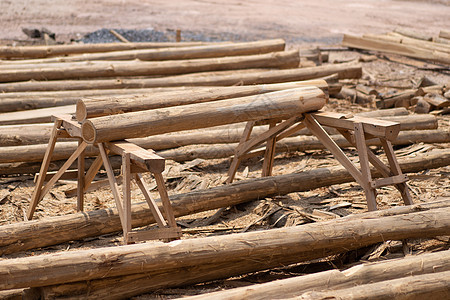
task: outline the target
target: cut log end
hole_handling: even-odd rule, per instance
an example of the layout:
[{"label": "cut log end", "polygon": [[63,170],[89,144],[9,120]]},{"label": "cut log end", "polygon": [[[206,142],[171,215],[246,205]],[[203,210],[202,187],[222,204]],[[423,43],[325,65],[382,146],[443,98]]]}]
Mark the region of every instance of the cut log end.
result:
[{"label": "cut log end", "polygon": [[93,144],[95,141],[97,137],[96,131],[94,126],[90,120],[87,120],[83,122],[82,127],[82,136],[84,140],[88,143]]},{"label": "cut log end", "polygon": [[87,111],[86,106],[84,102],[80,100],[78,100],[76,104],[76,112],[75,114],[77,121],[82,122],[86,120],[87,118]]}]

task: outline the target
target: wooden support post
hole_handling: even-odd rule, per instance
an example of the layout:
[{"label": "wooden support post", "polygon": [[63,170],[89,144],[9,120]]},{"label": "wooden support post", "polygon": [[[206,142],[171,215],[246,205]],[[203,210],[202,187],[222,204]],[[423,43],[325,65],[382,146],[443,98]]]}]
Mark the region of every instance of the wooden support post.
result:
[{"label": "wooden support post", "polygon": [[176,221],[174,215],[170,201],[165,185],[165,183],[161,173],[153,173],[155,179],[157,184],[157,186],[163,206],[166,216],[167,221],[170,227],[177,227]]},{"label": "wooden support post", "polygon": [[364,184],[363,186],[365,193],[369,211],[377,210],[376,197],[376,191],[371,185],[372,181],[372,177],[370,171],[370,166],[369,164],[367,147],[365,142],[365,138],[364,131],[362,123],[354,123],[354,134],[355,140],[360,162],[362,177]]},{"label": "wooden support post", "polygon": [[322,143],[333,155],[347,170],[358,183],[362,186],[364,186],[364,182],[362,178],[362,174],[339,147],[330,137],[327,133],[323,128],[312,115],[308,114],[304,114],[305,119],[304,120],[306,126]]},{"label": "wooden support post", "polygon": [[[380,138],[381,142],[389,163],[393,175],[402,175],[402,172],[395,155],[391,142],[385,139]],[[396,185],[397,188],[400,192],[405,205],[412,205],[413,203],[412,198],[409,192],[408,185],[407,187],[406,181],[405,183],[401,183]]]},{"label": "wooden support post", "polygon": [[115,178],[114,173],[112,168],[107,154],[103,143],[99,143],[98,145],[100,152],[107,174],[110,185],[115,201],[116,205],[119,215],[122,227],[122,228],[126,228],[126,224],[125,223],[121,197],[120,197],[118,185]]},{"label": "wooden support post", "polygon": [[[41,190],[39,196],[35,198],[31,199],[33,200],[32,204],[29,209],[28,213],[31,218],[37,205],[49,191],[52,187],[60,178],[77,158],[80,154],[87,147],[87,143],[83,141],[80,144],[73,154],[72,154],[59,170],[55,174],[46,184]],[[42,177],[45,178],[45,172]]]},{"label": "wooden support post", "polygon": [[123,203],[124,219],[124,223],[125,227],[123,229],[124,243],[128,245],[128,233],[132,230],[131,221],[131,166],[130,153],[126,152],[122,154],[122,168],[123,184],[122,188],[123,192]]},{"label": "wooden support post", "polygon": [[50,164],[52,154],[56,143],[58,131],[61,126],[62,122],[61,120],[56,120],[53,127],[52,132],[50,136],[49,141],[44,157],[39,173],[35,188],[32,195],[30,205],[27,212],[26,219],[31,220],[32,219],[35,209],[40,199],[42,189],[48,168]]},{"label": "wooden support post", "polygon": [[[85,170],[85,151],[83,150],[80,154],[77,160],[78,175],[77,178],[77,209],[78,212],[84,210],[84,202]],[[78,141],[79,147],[81,144],[83,139],[79,139],[79,143]]]},{"label": "wooden support post", "polygon": [[134,176],[136,182],[142,192],[157,223],[160,228],[165,227],[167,226],[167,222],[165,221],[163,216],[160,211],[158,206],[155,201],[151,196],[149,192],[149,189],[147,185],[143,179],[141,174],[137,173]]},{"label": "wooden support post", "polygon": [[[267,140],[266,147],[265,155],[264,156],[264,160],[262,168],[262,172],[261,176],[264,177],[271,176],[272,174],[273,164],[275,152],[276,140],[276,135]],[[277,123],[273,122],[269,124],[269,130],[275,127]]]},{"label": "wooden support post", "polygon": [[83,191],[84,192],[86,192],[92,183],[93,180],[101,167],[103,162],[101,154],[99,155],[98,155],[86,173],[84,178]]},{"label": "wooden support post", "polygon": [[[235,156],[234,156],[231,164],[229,169],[228,176],[226,183],[229,184],[233,181],[238,168],[241,161],[241,157],[238,154],[238,147],[235,152]],[[238,146],[244,143],[249,140],[251,134],[254,126],[255,125],[255,121],[250,121],[248,122],[247,122],[246,126],[243,132]]]}]

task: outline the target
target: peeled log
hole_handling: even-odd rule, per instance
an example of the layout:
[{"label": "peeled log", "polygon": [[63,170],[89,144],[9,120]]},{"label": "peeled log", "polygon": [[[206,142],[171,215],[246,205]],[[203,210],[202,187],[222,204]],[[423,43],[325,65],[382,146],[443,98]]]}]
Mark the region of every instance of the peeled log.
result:
[{"label": "peeled log", "polygon": [[0,58],[4,58],[8,59],[15,58],[40,58],[73,54],[88,53],[92,53],[114,51],[120,51],[136,49],[144,49],[159,48],[176,47],[195,46],[211,44],[217,44],[219,43],[196,42],[179,42],[175,43],[163,42],[144,42],[140,43],[115,43],[93,44],[74,44],[62,45],[40,46],[6,46],[0,47]]},{"label": "peeled log", "polygon": [[[166,244],[142,244],[109,248],[69,252],[32,257],[6,260],[0,263],[0,269],[6,271],[0,273],[0,287],[4,289],[31,286],[47,286],[54,283],[61,283],[91,280],[89,290],[67,294],[71,296],[78,295],[93,299],[106,290],[96,288],[96,281],[118,282],[110,286],[109,291],[112,298],[133,296],[154,289],[151,285],[153,281],[151,274],[162,269],[166,270],[165,287],[174,287],[171,270],[183,270],[187,267],[206,265],[217,271],[210,274],[210,280],[222,278],[223,274],[220,266],[235,266],[235,275],[241,275],[242,269],[258,271],[277,266],[283,266],[325,256],[330,252],[345,252],[387,240],[399,240],[407,238],[433,237],[447,233],[450,229],[450,219],[445,217],[450,211],[450,207],[427,211],[373,219],[362,218],[357,220],[336,220],[270,230],[193,239],[180,240]],[[118,276],[136,274],[131,282]]]},{"label": "peeled log", "polygon": [[19,63],[37,64],[57,62],[91,61],[108,60],[131,60],[138,59],[144,61],[151,61],[170,60],[187,59],[206,58],[230,56],[249,55],[268,53],[272,52],[283,51],[285,47],[285,41],[281,39],[274,39],[272,40],[265,40],[249,42],[231,43],[221,43],[195,46],[149,49],[130,50],[98,53],[90,53],[79,55],[75,55],[64,57],[59,57],[36,60],[38,59],[23,61],[24,60],[14,61],[7,61],[0,63],[0,67],[4,64]]},{"label": "peeled log", "polygon": [[120,79],[82,80],[63,81],[21,82],[0,84],[0,92],[50,91],[96,89],[114,89],[137,88],[167,87],[186,86],[222,86],[245,85],[276,83],[307,80],[330,75],[337,73],[340,79],[348,79],[359,78],[363,75],[361,65],[349,63],[344,64],[334,64],[315,67],[281,70],[240,72],[237,74],[211,75],[199,76],[196,74],[192,74],[173,76],[158,78],[128,79],[124,78]]},{"label": "peeled log", "polygon": [[[238,142],[245,123],[237,124],[221,126],[205,130],[200,130],[196,133],[188,133],[184,132],[162,135],[146,138],[134,139],[131,141],[140,145],[147,144],[154,150],[160,150],[173,148],[193,144],[218,143],[229,143]],[[20,125],[10,125],[0,126],[0,146],[3,147],[9,146],[47,144],[53,124],[46,124]],[[408,117],[408,111],[404,108],[393,108],[395,109],[378,110],[369,112],[354,114],[359,116],[374,117],[405,116],[407,124],[411,124],[416,117],[414,115]],[[211,136],[217,130],[221,130],[222,135],[218,136],[216,134],[212,139],[208,138],[206,143],[203,134]],[[405,124],[400,119],[401,130],[404,130]],[[424,123],[419,121],[417,129],[425,129],[420,126]],[[428,117],[431,120],[427,123],[432,124],[431,115],[425,115],[424,118]],[[211,88],[201,88],[200,91],[207,90],[211,90]],[[254,131],[262,130],[257,126]]]},{"label": "peeled log", "polygon": [[[305,172],[249,180],[238,182],[229,185],[170,196],[175,216],[178,217],[228,206],[277,195],[284,195],[289,193],[310,190],[315,188],[354,181],[353,177],[342,167],[335,167],[331,168],[321,168]],[[8,254],[35,248],[48,246],[68,241],[122,231],[119,215],[115,209],[101,209],[99,210],[79,213],[63,216],[52,217],[7,225],[0,227],[0,255]],[[450,165],[450,149],[439,151],[434,151],[427,154],[419,154],[413,158],[398,160],[403,173],[415,172]],[[146,202],[132,205],[132,227],[144,226],[155,222]],[[418,206],[401,207],[401,209],[420,209],[424,203]],[[376,211],[375,215],[386,211]],[[381,175],[374,172],[374,177]]]},{"label": "peeled log", "polygon": [[[51,285],[156,271],[160,269],[175,269],[204,264],[212,265],[225,262],[232,264],[254,264],[254,260],[270,260],[271,255],[286,257],[285,263],[297,263],[295,256],[306,252],[338,249],[343,252],[387,240],[401,240],[407,238],[432,237],[447,234],[450,230],[450,218],[445,217],[450,213],[450,208],[441,208],[427,211],[372,219],[363,218],[355,220],[337,220],[284,228],[214,237],[180,240],[167,244],[142,244],[75,251],[13,259],[0,261],[0,289],[11,289]],[[261,270],[261,266],[256,266],[255,270]]]},{"label": "peeled log", "polygon": [[216,58],[152,62],[132,61],[134,62],[116,62],[106,65],[103,63],[94,63],[90,65],[70,67],[37,68],[10,70],[0,70],[0,82],[8,82],[32,80],[50,80],[67,79],[130,76],[171,75],[199,72],[242,69],[257,68],[293,68],[299,66],[299,55],[298,51],[288,51],[284,52],[276,52],[267,54]]},{"label": "peeled log", "polygon": [[450,250],[432,253],[428,253],[420,255],[408,256],[404,258],[371,263],[360,264],[343,271],[333,270],[300,276],[259,284],[199,295],[185,298],[187,300],[217,299],[226,300],[237,300],[245,298],[247,300],[257,299],[260,300],[293,297],[312,290],[317,291],[332,289],[341,289],[355,286],[357,284],[360,289],[364,289],[360,285],[394,279],[404,277],[406,273],[410,276],[440,272],[450,271]]},{"label": "peeled log", "polygon": [[[236,143],[228,143],[230,144],[202,145],[188,146],[165,150],[158,151],[157,154],[165,158],[180,162],[191,160],[198,158],[207,159],[211,159],[224,158],[232,156],[238,144]],[[35,145],[0,147],[0,163],[27,162],[40,162],[43,158],[48,144],[39,144]],[[417,131],[408,131],[400,132],[397,138],[391,143],[394,145],[407,145],[420,142],[429,143],[446,143],[450,142],[450,132],[441,130],[419,130]],[[325,149],[324,145],[316,138],[312,136],[300,136],[287,138],[277,142],[276,153],[299,151]],[[157,136],[154,138],[130,139],[128,140],[144,148],[156,150],[163,148],[176,146],[173,140]],[[66,159],[74,152],[77,147],[77,142],[61,142],[56,144],[54,152],[51,159],[54,161]],[[350,143],[340,135],[333,135],[332,138],[341,148],[351,147]],[[88,146],[85,155],[89,157],[98,155],[98,149],[93,146]],[[210,138],[215,141],[224,143],[224,137],[215,137],[220,133],[212,131]],[[367,141],[367,145],[372,146],[381,146],[379,139],[372,139]],[[186,136],[185,143],[194,143],[196,140],[196,135]],[[177,138],[183,139],[182,135]],[[235,137],[240,137],[237,133]],[[203,135],[200,139],[204,139]]]},{"label": "peeled log", "polygon": [[369,300],[388,299],[450,299],[450,271],[432,274],[428,274],[412,276],[407,276],[400,278],[359,286],[329,291],[317,292],[307,292],[294,298],[300,300],[316,300],[339,299]]},{"label": "peeled log", "polygon": [[[192,160],[196,158],[209,159],[215,159],[229,157],[233,155],[238,143],[233,144],[215,145],[201,145],[181,147],[167,150],[159,151],[157,154],[167,159],[171,159],[179,162]],[[398,136],[392,143],[394,145],[407,145],[421,142],[428,143],[446,143],[450,142],[450,132],[441,130],[420,130],[418,131],[406,131],[400,132]],[[316,138],[312,136],[300,136],[296,137],[286,138],[277,142],[275,151],[278,153],[283,152],[301,151],[325,149],[325,146]],[[341,148],[351,147],[350,143],[341,135],[330,136],[336,143]],[[367,141],[367,146],[381,146],[379,139],[372,139]]]},{"label": "peeled log", "polygon": [[52,115],[65,114],[69,114],[74,113],[76,109],[76,105],[68,105],[64,106],[60,106],[26,111],[12,112],[4,113],[0,114],[0,125],[26,124],[50,122]]},{"label": "peeled log", "polygon": [[44,92],[29,92],[7,93],[0,93],[0,112],[10,112],[27,110],[74,104],[80,99],[84,97],[113,96],[119,97],[127,95],[131,97],[148,93],[155,93],[172,91],[176,90],[181,91],[189,91],[202,89],[202,87],[187,88],[185,87],[168,87],[164,88],[132,89],[85,90],[64,91]]},{"label": "peeled log", "polygon": [[76,118],[80,123],[88,118],[91,118],[116,114],[160,108],[190,104],[215,101],[219,100],[242,97],[259,94],[307,86],[315,86],[321,89],[326,93],[328,92],[328,83],[324,80],[308,80],[304,81],[262,85],[227,87],[218,87],[196,91],[192,93],[186,93],[186,91],[175,91],[164,93],[146,95],[142,95],[138,97],[117,97],[90,98],[78,100],[76,110]]},{"label": "peeled log", "polygon": [[89,143],[94,143],[132,138],[142,137],[176,131],[203,128],[254,120],[276,118],[284,118],[300,114],[305,112],[319,110],[324,106],[327,97],[320,89],[313,87],[304,87],[269,93],[262,97],[258,95],[231,99],[227,100],[165,108],[95,118],[86,120],[82,126],[82,135],[84,140]]},{"label": "peeled log", "polygon": [[407,45],[395,43],[379,40],[374,40],[366,38],[358,37],[344,34],[342,45],[348,47],[360,49],[377,51],[401,55],[407,56],[409,57],[422,59],[435,61],[447,64],[450,64],[450,57],[447,53],[429,50],[421,48],[416,47],[411,45]]}]

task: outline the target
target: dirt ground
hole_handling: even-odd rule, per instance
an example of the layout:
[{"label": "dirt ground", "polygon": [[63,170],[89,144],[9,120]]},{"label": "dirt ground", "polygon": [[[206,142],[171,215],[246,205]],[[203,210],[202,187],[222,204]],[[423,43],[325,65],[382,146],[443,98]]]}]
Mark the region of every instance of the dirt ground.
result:
[{"label": "dirt ground", "polygon": [[45,27],[57,34],[59,40],[75,39],[86,33],[102,28],[114,28],[143,29],[147,28],[164,29],[198,30],[205,32],[229,32],[258,37],[278,37],[301,43],[337,43],[343,33],[361,34],[366,33],[380,33],[392,30],[396,27],[406,27],[435,35],[440,29],[449,29],[450,0],[420,1],[370,0],[362,1],[350,0],[282,1],[242,1],[238,0],[224,1],[192,0],[179,1],[155,0],[102,0],[94,1],[84,0],[62,1],[38,0],[0,0],[0,23],[2,27],[0,39],[23,39],[22,27],[40,28]]}]

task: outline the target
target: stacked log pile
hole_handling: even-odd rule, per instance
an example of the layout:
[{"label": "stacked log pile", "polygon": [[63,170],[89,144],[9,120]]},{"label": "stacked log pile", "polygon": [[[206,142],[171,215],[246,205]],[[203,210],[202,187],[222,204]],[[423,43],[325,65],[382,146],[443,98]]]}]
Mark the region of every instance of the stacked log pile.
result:
[{"label": "stacked log pile", "polygon": [[[430,36],[417,32],[402,28],[399,28],[386,34],[366,34],[361,37],[352,36],[345,34],[341,45],[351,48],[378,52],[383,54],[389,60],[402,63],[424,69],[430,69],[445,72],[450,71],[450,40],[446,38],[445,31],[441,31],[437,37]],[[449,82],[439,83],[435,82],[424,76],[420,81],[410,88],[398,92],[393,94],[382,94],[372,87],[364,86],[357,86],[355,90],[344,88],[340,96],[353,98],[354,101],[362,103],[372,101],[376,101],[376,106],[381,109],[396,107],[404,107],[409,108],[420,114],[428,113],[434,111],[433,113],[448,113],[450,104]],[[432,64],[421,62],[424,60]]]},{"label": "stacked log pile", "polygon": [[[327,64],[328,54],[316,48],[305,52],[285,51],[282,39],[242,43],[141,43],[32,47],[0,47],[0,175],[36,174],[45,153],[52,126],[51,115],[69,113],[83,125],[83,138],[92,143],[123,138],[120,127],[128,127],[128,140],[163,157],[180,163],[197,159],[226,159],[232,156],[245,128],[244,121],[258,119],[260,110],[269,94],[279,100],[276,107],[263,113],[282,118],[278,108],[302,111],[314,110],[323,106],[327,94],[331,98],[328,108],[340,103],[379,109],[347,113],[399,122],[402,130],[393,144],[399,148],[421,143],[417,152],[398,159],[404,173],[422,173],[418,176],[426,177],[428,170],[450,166],[450,132],[447,127],[439,128],[449,100],[448,85],[437,83],[425,77],[412,88],[388,96],[364,81],[362,64],[352,62]],[[331,260],[360,251],[379,258],[390,242],[400,242],[404,258],[368,263],[363,259],[357,263],[322,272],[245,287],[196,296],[192,299],[271,299],[278,298],[323,299],[344,297],[365,298],[396,298],[406,293],[413,298],[430,296],[443,299],[450,296],[448,245],[433,253],[406,255],[415,239],[448,241],[450,198],[442,198],[429,201],[413,190],[422,203],[351,215],[334,213],[330,209],[292,209],[279,203],[264,212],[261,217],[240,229],[241,233],[190,238],[186,235],[180,240],[167,243],[157,242],[111,247],[99,243],[93,249],[58,251],[53,249],[77,247],[72,241],[102,240],[121,231],[120,219],[116,209],[105,206],[83,212],[53,216],[25,222],[0,223],[0,298],[33,299],[73,298],[78,299],[124,299],[162,289],[189,286],[302,263],[308,264],[317,259]],[[260,203],[286,195],[324,188],[331,194],[341,195],[330,186],[354,182],[353,177],[342,167],[330,166],[302,169],[293,173],[245,180],[226,185],[220,179],[210,188],[193,189],[178,193],[178,187],[170,193],[175,217],[187,232],[192,229],[183,217],[198,218],[198,214],[218,210],[204,223],[213,225],[227,207]],[[418,46],[409,32],[398,30],[395,34],[363,38],[370,40],[370,50],[383,50],[372,45],[372,41],[388,41],[398,54],[435,61],[439,69],[449,62],[443,35]],[[323,145],[307,131],[303,129],[277,143],[277,153],[302,152],[322,153]],[[68,139],[57,143],[50,170],[57,170],[78,146],[78,139]],[[152,226],[155,222],[146,202],[131,205],[133,227]],[[252,231],[249,227],[266,222],[277,228],[288,211],[303,217],[301,226]],[[334,128],[324,128],[341,148],[352,147]],[[203,113],[213,107],[228,112],[233,122]],[[309,106],[283,101],[289,95],[296,99],[300,95],[306,99],[319,99]],[[86,150],[86,169],[98,154],[98,148],[91,144]],[[212,128],[194,129],[198,116]],[[345,36],[344,45],[357,48],[357,40]],[[267,130],[267,124],[253,128],[253,137]],[[381,144],[377,138],[366,142],[374,150]],[[120,166],[120,157],[112,157],[111,162],[116,171]],[[76,196],[76,189],[64,189],[66,198]],[[76,179],[77,173],[68,171],[62,179]],[[444,144],[428,152],[424,144]],[[263,147],[254,151],[251,155],[264,157]],[[187,122],[177,122],[176,116],[182,114]],[[47,197],[61,200],[61,192]],[[374,178],[382,176],[377,170],[372,169]],[[207,162],[217,168],[216,160]]]}]

